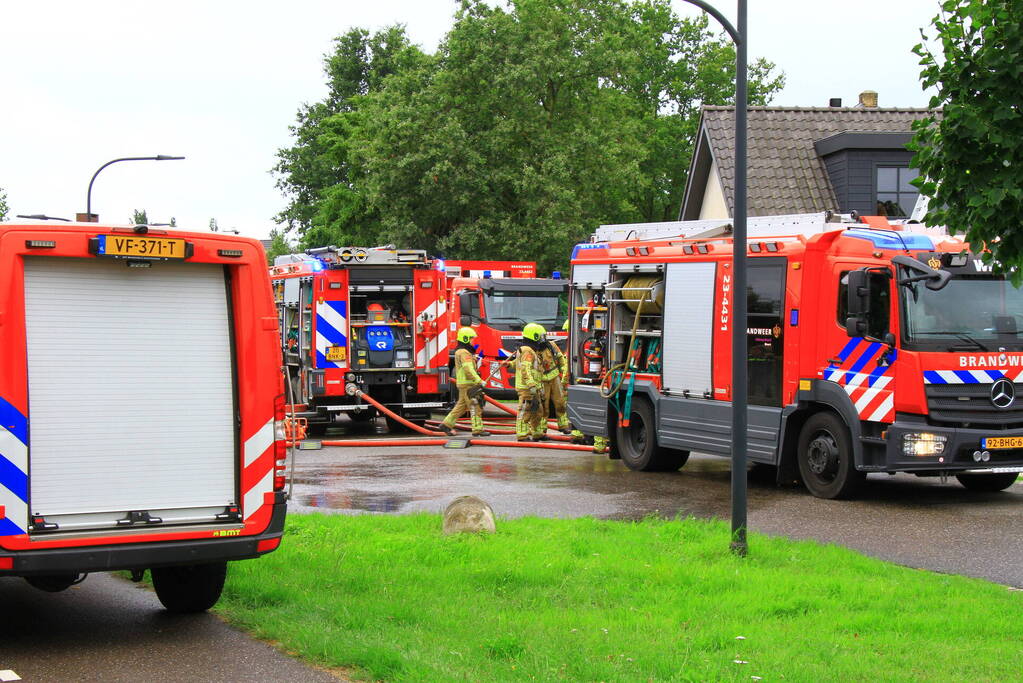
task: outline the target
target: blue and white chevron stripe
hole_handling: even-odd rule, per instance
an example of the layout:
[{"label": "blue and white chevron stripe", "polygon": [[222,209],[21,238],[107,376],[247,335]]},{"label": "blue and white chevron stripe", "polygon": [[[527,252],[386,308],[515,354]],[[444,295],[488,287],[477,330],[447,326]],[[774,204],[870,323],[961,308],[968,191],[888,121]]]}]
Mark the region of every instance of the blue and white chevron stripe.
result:
[{"label": "blue and white chevron stripe", "polygon": [[924,371],[924,384],[989,384],[1003,378],[1007,378],[1014,382],[1020,382],[1023,371],[1016,371],[1004,372],[997,370],[942,370],[938,371]]},{"label": "blue and white chevron stripe", "polygon": [[0,518],[0,536],[18,535],[26,533],[28,517],[28,477],[27,418],[0,396],[0,506],[4,513]]},{"label": "blue and white chevron stripe", "polygon": [[317,304],[316,333],[316,368],[339,368],[347,366],[347,362],[328,361],[325,355],[329,346],[347,346],[347,335],[348,325],[346,317],[347,301],[322,301]]}]

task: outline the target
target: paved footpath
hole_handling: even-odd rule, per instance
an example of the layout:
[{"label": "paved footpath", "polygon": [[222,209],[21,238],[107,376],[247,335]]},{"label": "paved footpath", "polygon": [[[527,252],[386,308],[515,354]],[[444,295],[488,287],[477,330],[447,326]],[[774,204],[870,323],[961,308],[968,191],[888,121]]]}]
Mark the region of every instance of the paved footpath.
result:
[{"label": "paved footpath", "polygon": [[338,683],[339,678],[327,672],[310,668],[225,624],[212,614],[174,615],[165,612],[153,592],[108,573],[91,574],[84,583],[60,593],[47,593],[31,587],[23,579],[9,578],[0,581],[0,672],[11,670],[25,682],[120,681],[135,683],[154,681],[240,682],[245,681],[300,681],[304,683]]}]

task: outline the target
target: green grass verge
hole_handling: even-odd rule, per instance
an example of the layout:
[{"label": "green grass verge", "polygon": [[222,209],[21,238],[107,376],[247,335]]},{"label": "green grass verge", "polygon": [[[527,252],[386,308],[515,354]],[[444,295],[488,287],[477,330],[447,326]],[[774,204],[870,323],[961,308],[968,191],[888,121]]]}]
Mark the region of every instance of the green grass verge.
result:
[{"label": "green grass verge", "polygon": [[960,680],[1017,680],[1023,661],[1023,594],[987,582],[908,569],[868,558],[839,547],[751,535],[749,558],[736,558],[727,549],[727,524],[692,520],[627,522],[525,518],[499,521],[497,535],[442,537],[440,515],[422,514],[407,516],[291,515],[282,548],[259,560],[234,563],[218,612],[231,622],[320,666],[347,668],[356,677],[394,681],[504,680],[685,681]]}]

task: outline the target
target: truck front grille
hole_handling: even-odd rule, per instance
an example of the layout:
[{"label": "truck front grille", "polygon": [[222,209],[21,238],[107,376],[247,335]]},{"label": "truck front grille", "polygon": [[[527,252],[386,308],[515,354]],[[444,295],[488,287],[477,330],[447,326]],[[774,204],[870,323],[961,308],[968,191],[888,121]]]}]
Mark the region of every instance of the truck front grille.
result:
[{"label": "truck front grille", "polygon": [[1010,407],[1003,409],[996,408],[991,401],[991,384],[937,384],[927,385],[925,389],[929,414],[932,421],[956,426],[997,426],[1003,428],[1014,428],[1023,426],[1023,383],[1015,385],[1017,399]]}]

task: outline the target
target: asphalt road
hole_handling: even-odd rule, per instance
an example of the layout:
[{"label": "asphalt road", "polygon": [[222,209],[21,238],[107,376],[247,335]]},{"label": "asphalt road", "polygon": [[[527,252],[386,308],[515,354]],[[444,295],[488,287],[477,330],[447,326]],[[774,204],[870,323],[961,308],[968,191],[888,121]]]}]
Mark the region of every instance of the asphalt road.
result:
[{"label": "asphalt road", "polygon": [[154,593],[111,574],[93,574],[83,583],[58,594],[44,593],[17,578],[0,579],[0,672],[10,670],[27,682],[118,681],[137,683],[144,681],[181,681],[224,682],[289,680],[316,683],[336,683],[339,679],[326,672],[310,668],[228,626],[211,614],[172,615],[163,610]]},{"label": "asphalt road", "polygon": [[[384,448],[331,447],[316,451],[298,451],[292,510],[367,513],[440,512],[454,497],[473,493],[488,501],[499,516],[594,517],[612,519],[638,519],[650,514],[728,519],[730,515],[730,467],[726,459],[695,454],[679,473],[636,473],[603,456],[577,452],[474,446],[466,450],[405,446]],[[871,475],[863,495],[856,501],[831,501],[814,498],[801,488],[778,488],[768,473],[755,470],[749,474],[749,529],[758,532],[839,544],[876,557],[913,567],[972,576],[1023,588],[1023,537],[1018,527],[1023,511],[1023,485],[1017,484],[1004,493],[970,493],[951,478],[947,483],[905,475]]]}]

